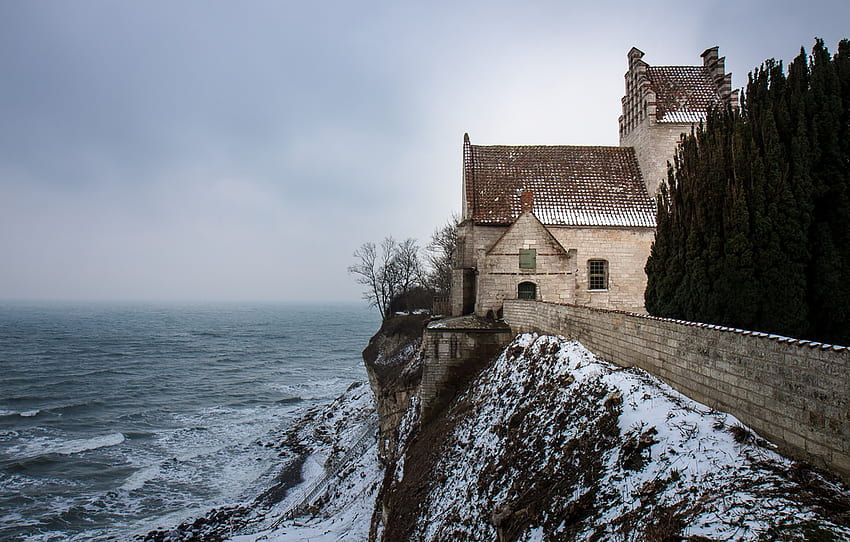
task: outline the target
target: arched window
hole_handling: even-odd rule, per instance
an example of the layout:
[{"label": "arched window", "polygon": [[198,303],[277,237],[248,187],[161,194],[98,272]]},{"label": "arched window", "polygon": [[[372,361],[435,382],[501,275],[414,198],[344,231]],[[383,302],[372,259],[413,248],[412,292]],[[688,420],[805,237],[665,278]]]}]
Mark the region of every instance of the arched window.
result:
[{"label": "arched window", "polygon": [[607,260],[588,260],[588,288],[591,290],[608,290],[608,264]]},{"label": "arched window", "polygon": [[518,285],[518,299],[536,299],[536,284],[529,282],[523,282]]}]

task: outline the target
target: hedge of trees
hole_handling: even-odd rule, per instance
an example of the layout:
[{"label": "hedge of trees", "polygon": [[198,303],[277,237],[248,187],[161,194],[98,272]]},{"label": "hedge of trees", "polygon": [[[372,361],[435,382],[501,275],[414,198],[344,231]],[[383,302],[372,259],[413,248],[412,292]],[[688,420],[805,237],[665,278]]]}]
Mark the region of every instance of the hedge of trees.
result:
[{"label": "hedge of trees", "polygon": [[837,54],[832,56],[819,38],[808,56],[804,50],[790,64],[786,73],[781,62],[769,60],[751,73],[738,110],[727,108],[710,112],[705,124],[681,141],[668,172],[668,185],[658,198],[657,234],[647,266],[646,308],[651,314],[720,324],[842,344],[850,345],[850,40],[840,41]]}]

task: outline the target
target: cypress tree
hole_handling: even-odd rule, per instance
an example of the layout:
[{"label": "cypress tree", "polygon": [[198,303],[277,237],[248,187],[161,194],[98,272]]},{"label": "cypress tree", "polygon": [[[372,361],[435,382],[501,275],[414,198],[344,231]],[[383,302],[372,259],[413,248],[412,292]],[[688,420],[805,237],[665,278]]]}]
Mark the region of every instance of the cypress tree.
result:
[{"label": "cypress tree", "polygon": [[847,248],[850,240],[847,221],[850,216],[850,201],[847,184],[847,166],[842,159],[842,146],[839,140],[841,132],[842,104],[841,89],[837,71],[822,41],[818,38],[812,52],[810,94],[810,128],[811,172],[813,188],[813,215],[810,239],[812,257],[809,275],[809,296],[812,312],[812,323],[819,339],[845,343],[850,333],[850,286],[847,279],[850,275],[850,255]]},{"label": "cypress tree", "polygon": [[700,320],[850,345],[850,41],[843,40],[834,59],[817,39],[810,60],[804,50],[789,64],[787,77],[781,63],[769,60],[751,73],[738,111],[727,108],[710,111],[705,124],[681,140],[668,174],[669,191],[662,191],[658,206],[658,231],[646,269],[648,277],[646,305],[651,314]]}]

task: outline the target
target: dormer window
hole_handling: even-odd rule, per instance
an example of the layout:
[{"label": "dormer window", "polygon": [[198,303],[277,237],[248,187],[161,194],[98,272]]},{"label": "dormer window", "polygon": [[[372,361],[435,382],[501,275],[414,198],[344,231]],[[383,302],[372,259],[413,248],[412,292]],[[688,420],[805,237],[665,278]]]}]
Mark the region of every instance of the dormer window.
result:
[{"label": "dormer window", "polygon": [[536,269],[536,249],[519,249],[519,268],[522,270],[532,270]]}]

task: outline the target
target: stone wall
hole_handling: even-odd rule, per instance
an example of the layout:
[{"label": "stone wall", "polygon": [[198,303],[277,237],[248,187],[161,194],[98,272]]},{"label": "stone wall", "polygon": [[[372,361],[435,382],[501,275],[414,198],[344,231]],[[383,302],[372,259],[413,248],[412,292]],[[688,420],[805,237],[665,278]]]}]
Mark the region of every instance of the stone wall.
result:
[{"label": "stone wall", "polygon": [[[503,299],[517,299],[519,284],[525,282],[534,284],[536,289],[536,299],[561,303],[571,303],[575,301],[575,250],[568,252],[562,247],[532,213],[524,212],[493,246],[489,248],[483,259],[479,260],[478,297],[474,312],[481,316],[501,313]],[[520,268],[520,253],[522,249],[534,251],[534,267]]]},{"label": "stone wall", "polygon": [[463,388],[466,382],[497,356],[513,337],[513,333],[510,328],[503,324],[485,321],[472,316],[435,321],[424,331],[421,350],[423,355],[423,370],[417,395],[420,400],[420,409],[423,420],[427,421],[449,403],[459,389]]},{"label": "stone wall", "polygon": [[[644,299],[647,278],[644,270],[655,234],[654,228],[589,228],[549,226],[549,230],[562,246],[570,251],[575,250],[576,276],[575,304],[610,309],[624,310],[641,313],[645,312]],[[599,291],[590,290],[588,282],[588,260],[601,259],[608,261],[608,289]]]},{"label": "stone wall", "polygon": [[[537,284],[543,300],[562,303],[572,302],[583,305],[645,313],[643,297],[647,281],[644,269],[654,237],[654,228],[620,228],[548,226],[547,230],[567,253],[566,259],[547,250],[540,251],[541,268],[531,280]],[[488,253],[508,231],[508,227],[476,226],[468,224],[458,231],[462,238],[459,248],[460,253],[453,277],[452,300],[452,315],[462,315],[464,291],[474,291],[476,295],[475,312],[483,317],[489,310],[498,311],[504,299],[517,298],[516,284],[530,278],[519,269],[518,254],[508,251],[488,257]],[[588,261],[592,259],[602,259],[608,262],[609,285],[605,290],[590,290],[588,283]],[[515,230],[519,248],[531,247],[524,241],[537,239],[541,245],[545,241],[535,234],[524,235],[522,227]],[[475,286],[468,286],[469,281],[475,281]]]},{"label": "stone wall", "polygon": [[620,137],[620,146],[634,147],[637,160],[649,195],[653,197],[657,194],[661,183],[667,181],[667,162],[671,163],[682,134],[689,134],[692,128],[692,124],[676,123],[657,123],[653,118],[646,116],[642,120],[635,129]]},{"label": "stone wall", "polygon": [[562,335],[579,341],[599,356],[624,366],[637,366],[662,379],[683,394],[712,407],[732,414],[766,438],[777,444],[784,453],[826,468],[850,481],[850,352],[848,348],[714,326],[577,306],[514,300],[505,302],[504,319],[515,332],[528,331]]}]

